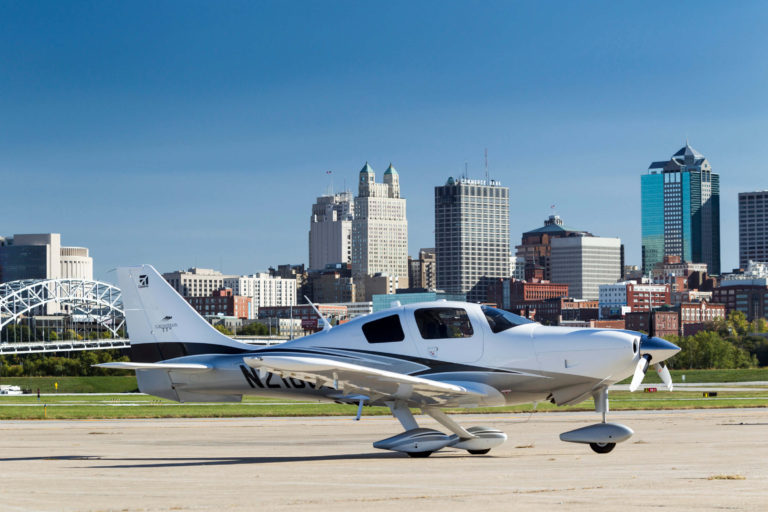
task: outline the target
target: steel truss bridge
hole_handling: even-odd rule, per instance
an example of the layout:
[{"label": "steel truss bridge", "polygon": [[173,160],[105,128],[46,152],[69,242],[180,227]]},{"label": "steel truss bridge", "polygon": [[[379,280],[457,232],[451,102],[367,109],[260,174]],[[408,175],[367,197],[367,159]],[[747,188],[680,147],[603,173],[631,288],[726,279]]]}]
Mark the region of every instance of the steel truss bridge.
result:
[{"label": "steel truss bridge", "polygon": [[[116,348],[124,348],[129,346],[124,334],[125,320],[120,289],[110,284],[98,281],[78,279],[50,279],[48,280],[21,280],[0,284],[0,354],[11,354],[41,352],[52,352]],[[12,341],[10,330],[26,321],[35,326],[34,318],[44,316],[48,321],[68,318],[72,324],[96,326],[97,332],[107,332],[112,336],[108,339],[65,340],[57,339],[40,340],[37,335],[31,336],[30,324],[26,326],[28,339],[24,339],[24,331],[20,332],[14,330]],[[63,311],[67,316],[46,316],[49,311],[56,313]],[[49,327],[41,329],[44,332],[52,332]]]}]

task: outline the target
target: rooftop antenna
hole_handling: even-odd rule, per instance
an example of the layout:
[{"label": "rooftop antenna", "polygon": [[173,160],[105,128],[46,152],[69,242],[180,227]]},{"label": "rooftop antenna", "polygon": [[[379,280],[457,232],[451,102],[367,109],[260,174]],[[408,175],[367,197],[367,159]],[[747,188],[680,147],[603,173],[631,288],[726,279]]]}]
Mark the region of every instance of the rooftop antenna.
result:
[{"label": "rooftop antenna", "polygon": [[333,196],[334,195],[333,178],[333,172],[332,170],[328,170],[327,172],[326,170],[326,175],[330,177],[330,182],[329,195]]},{"label": "rooftop antenna", "polygon": [[467,179],[468,177],[468,162],[465,161],[465,163],[464,178]]},{"label": "rooftop antenna", "polygon": [[484,155],[485,157],[485,171],[486,183],[490,182],[489,181],[488,164],[488,151],[486,147],[485,149]]}]

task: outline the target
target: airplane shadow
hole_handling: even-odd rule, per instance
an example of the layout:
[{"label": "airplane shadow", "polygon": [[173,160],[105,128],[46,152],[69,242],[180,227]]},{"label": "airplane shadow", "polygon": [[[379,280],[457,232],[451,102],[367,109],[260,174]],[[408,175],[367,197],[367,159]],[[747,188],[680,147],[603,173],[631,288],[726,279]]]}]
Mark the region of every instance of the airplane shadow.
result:
[{"label": "airplane shadow", "polygon": [[151,458],[114,458],[95,456],[79,456],[75,455],[42,457],[32,457],[0,458],[0,462],[47,460],[84,460],[114,462],[119,464],[105,465],[98,465],[99,469],[157,468],[208,466],[216,466],[258,464],[286,463],[316,461],[351,460],[379,460],[405,458],[404,454],[392,452],[384,452],[380,453],[340,454],[335,455],[271,457],[200,457],[166,458],[161,457]]}]

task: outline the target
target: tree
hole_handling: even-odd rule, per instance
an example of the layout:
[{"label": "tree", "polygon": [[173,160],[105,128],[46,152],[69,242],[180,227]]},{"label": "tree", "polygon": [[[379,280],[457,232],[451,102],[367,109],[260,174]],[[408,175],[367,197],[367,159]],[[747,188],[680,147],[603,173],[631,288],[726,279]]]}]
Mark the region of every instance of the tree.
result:
[{"label": "tree", "polygon": [[255,336],[262,335],[266,335],[270,332],[267,326],[261,323],[257,322],[253,322],[239,329],[237,332],[238,335]]},{"label": "tree", "polygon": [[735,334],[739,336],[743,336],[749,333],[750,329],[750,325],[747,320],[746,315],[742,312],[737,310],[733,310],[728,314],[727,323],[732,329],[733,334]]},{"label": "tree", "polygon": [[218,324],[214,326],[217,330],[224,334],[228,336],[232,336],[233,335],[232,331],[223,325],[222,324]]},{"label": "tree", "polygon": [[682,351],[671,360],[671,365],[676,368],[724,369],[729,368],[745,368],[758,365],[758,361],[755,355],[734,343],[722,339],[717,332],[709,331],[702,331],[692,336],[680,338],[677,342]]}]

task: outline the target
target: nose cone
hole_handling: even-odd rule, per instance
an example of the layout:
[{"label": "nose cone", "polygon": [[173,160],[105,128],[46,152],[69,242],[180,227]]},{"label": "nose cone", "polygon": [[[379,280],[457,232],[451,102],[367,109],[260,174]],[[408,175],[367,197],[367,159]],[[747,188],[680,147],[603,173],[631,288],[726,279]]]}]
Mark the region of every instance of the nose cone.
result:
[{"label": "nose cone", "polygon": [[642,336],[639,350],[641,355],[649,355],[651,358],[651,363],[658,363],[670,358],[680,351],[680,347],[668,341],[658,337],[654,337]]}]

